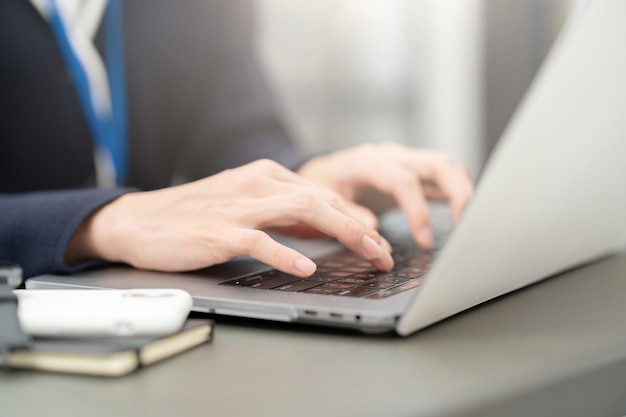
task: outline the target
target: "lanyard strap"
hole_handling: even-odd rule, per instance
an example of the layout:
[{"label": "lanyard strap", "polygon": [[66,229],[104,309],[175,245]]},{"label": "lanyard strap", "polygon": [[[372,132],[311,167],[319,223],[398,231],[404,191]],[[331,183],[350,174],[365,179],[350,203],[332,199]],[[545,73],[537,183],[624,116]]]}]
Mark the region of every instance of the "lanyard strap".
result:
[{"label": "lanyard strap", "polygon": [[127,113],[124,53],[123,44],[123,0],[108,0],[107,7],[104,18],[105,30],[105,44],[106,66],[108,78],[108,87],[110,91],[110,109],[103,110],[98,108],[94,95],[93,87],[90,82],[86,67],[79,57],[77,50],[77,44],[59,11],[57,0],[50,0],[49,21],[54,35],[66,65],[71,74],[78,97],[83,111],[91,130],[96,146],[107,151],[111,157],[116,176],[116,185],[123,185],[127,176],[128,164],[127,131]]}]

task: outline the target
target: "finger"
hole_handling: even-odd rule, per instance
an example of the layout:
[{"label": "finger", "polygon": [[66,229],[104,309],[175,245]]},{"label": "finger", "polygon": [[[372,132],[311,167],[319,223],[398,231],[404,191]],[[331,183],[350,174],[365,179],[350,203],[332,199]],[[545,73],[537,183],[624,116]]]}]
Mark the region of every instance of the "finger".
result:
[{"label": "finger", "polygon": [[[371,210],[364,206],[344,199],[335,193],[329,191],[323,187],[313,184],[306,180],[302,179],[301,181],[293,181],[288,184],[280,181],[270,182],[265,190],[271,195],[282,193],[291,194],[295,194],[299,192],[320,192],[327,196],[326,201],[334,208],[361,223],[365,229],[378,230],[378,218]],[[319,237],[320,233],[312,233],[311,228],[306,225],[294,225],[285,230],[292,236],[300,236],[304,238],[315,237]],[[371,238],[389,252],[391,251],[391,246],[377,233],[370,233]],[[304,190],[301,186],[307,187]]]},{"label": "finger", "polygon": [[[268,227],[268,230],[274,232],[289,236],[296,237],[302,239],[313,239],[327,237],[329,236],[316,229],[306,224],[296,224],[289,226],[280,226]],[[376,216],[372,211],[365,207],[347,200],[346,205],[352,214],[352,217],[361,223],[365,228],[378,229],[378,220]],[[387,241],[379,235],[378,236],[370,236],[379,244],[384,245],[384,248],[391,252],[391,247]]]},{"label": "finger", "polygon": [[[370,185],[384,193],[391,194],[406,215],[415,240],[423,247],[430,248],[434,245],[427,205],[417,173],[412,169],[406,167],[401,162],[410,149],[399,145],[391,143],[379,147],[363,146],[356,149],[358,155],[354,156],[356,163],[351,165],[351,182],[363,185]],[[367,165],[361,162],[367,160]]]},{"label": "finger", "polygon": [[[361,223],[367,228],[378,230],[379,225],[378,218],[370,209],[362,205],[350,201],[346,201],[348,206],[361,220]],[[387,252],[392,253],[393,251],[391,244],[383,237],[379,234],[374,235],[376,236],[372,236],[375,241],[384,248]]]},{"label": "finger", "polygon": [[361,172],[358,181],[369,184],[382,191],[391,194],[406,215],[412,232],[415,239],[422,247],[429,248],[433,247],[433,238],[430,226],[430,218],[424,194],[417,173],[397,163],[392,163],[389,159],[374,161],[370,169]]},{"label": "finger", "polygon": [[388,179],[394,182],[388,186],[391,194],[396,200],[401,209],[405,212],[411,229],[416,242],[425,248],[429,249],[433,247],[434,243],[433,235],[430,224],[430,215],[424,194],[419,180],[415,174],[409,170],[397,168]]},{"label": "finger", "polygon": [[430,197],[447,200],[450,206],[454,221],[457,221],[473,192],[473,183],[467,171],[464,166],[446,154],[438,152],[432,151],[415,150],[411,149],[410,152],[404,152],[401,156],[403,165],[414,170],[425,185],[425,193]]},{"label": "finger", "polygon": [[[363,209],[355,209],[354,205],[350,206],[336,193],[327,190],[319,186],[313,186],[304,180],[294,179],[288,182],[261,174],[261,177],[238,179],[246,189],[254,185],[257,199],[250,204],[242,204],[238,210],[239,218],[243,220],[242,227],[250,229],[291,226],[300,223],[307,224],[335,238],[347,247],[366,259],[370,260],[374,266],[380,269],[390,269],[393,265],[393,261],[378,232],[365,224],[375,222],[374,216]],[[285,174],[271,164],[259,164],[259,169],[276,170],[279,176],[291,177],[296,174]],[[260,195],[266,201],[258,201]]]},{"label": "finger", "polygon": [[449,167],[444,164],[437,164],[434,168],[435,181],[439,186],[443,193],[446,197],[450,206],[452,212],[453,220],[457,222],[469,200],[473,192],[473,184],[466,170],[459,165]]},{"label": "finger", "polygon": [[[341,198],[333,193],[324,192],[312,199],[312,204],[305,204],[306,209],[302,210],[298,219],[330,236],[334,237],[345,246],[360,256],[370,261],[375,268],[382,270],[390,270],[393,266],[393,260],[390,254],[390,247],[375,229],[362,222],[359,216],[355,216],[352,208],[356,206],[348,207]],[[291,213],[299,213],[297,200]]]},{"label": "finger", "polygon": [[236,232],[232,233],[230,241],[234,243],[233,251],[246,255],[258,260],[286,273],[301,277],[307,277],[313,274],[316,270],[316,266],[314,262],[297,251],[278,243],[265,233],[258,230],[240,229]]},{"label": "finger", "polygon": [[386,270],[393,268],[393,260],[377,231],[362,224],[352,216],[341,201],[340,197],[328,192],[313,193],[309,191],[296,195],[277,195],[268,197],[263,205],[265,209],[255,213],[257,225],[251,224],[251,228],[281,226],[290,226],[295,224],[304,223],[326,234],[335,238],[346,247],[365,259],[369,260],[377,269]]},{"label": "finger", "polygon": [[[267,231],[301,239],[314,239],[329,238],[329,236],[310,226],[305,224],[297,224],[292,226],[272,227],[267,228]],[[381,241],[377,242],[389,253],[393,253],[393,248],[389,242],[384,237],[380,236]]]}]

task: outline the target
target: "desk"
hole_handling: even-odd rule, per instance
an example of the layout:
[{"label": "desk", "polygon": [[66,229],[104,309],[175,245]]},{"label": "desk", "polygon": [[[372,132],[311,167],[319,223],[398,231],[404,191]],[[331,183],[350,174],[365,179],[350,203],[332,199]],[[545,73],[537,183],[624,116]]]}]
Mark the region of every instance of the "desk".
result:
[{"label": "desk", "polygon": [[626,255],[619,255],[541,283],[487,304],[404,339],[392,336],[369,336],[345,331],[310,328],[245,320],[219,319],[214,342],[121,379],[105,379],[26,372],[0,373],[0,414],[7,417],[38,416],[42,415],[72,417],[97,416],[269,416],[273,417],[342,416],[500,416],[622,416],[626,414]]}]

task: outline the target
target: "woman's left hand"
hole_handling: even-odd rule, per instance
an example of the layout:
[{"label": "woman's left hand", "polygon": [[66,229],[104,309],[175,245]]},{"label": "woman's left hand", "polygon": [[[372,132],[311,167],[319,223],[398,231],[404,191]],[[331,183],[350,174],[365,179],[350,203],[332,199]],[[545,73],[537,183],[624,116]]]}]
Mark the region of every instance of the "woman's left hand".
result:
[{"label": "woman's left hand", "polygon": [[430,248],[433,244],[433,239],[426,200],[446,200],[451,208],[453,220],[457,221],[473,192],[473,183],[465,167],[447,154],[436,151],[412,148],[394,143],[385,143],[378,145],[370,144],[349,148],[314,158],[302,166],[298,171],[300,175],[309,180],[322,185],[338,193],[348,200],[360,203],[378,213],[397,205],[403,210],[407,217],[415,240],[423,247]]}]

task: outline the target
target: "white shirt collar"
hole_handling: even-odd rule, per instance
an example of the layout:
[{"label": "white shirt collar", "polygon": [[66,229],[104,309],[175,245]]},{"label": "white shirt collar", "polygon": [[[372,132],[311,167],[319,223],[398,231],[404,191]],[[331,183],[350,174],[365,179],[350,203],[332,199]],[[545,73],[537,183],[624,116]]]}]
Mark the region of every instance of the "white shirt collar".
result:
[{"label": "white shirt collar", "polygon": [[[97,32],[106,8],[107,0],[56,0],[59,8],[64,17],[67,24],[71,25],[73,30],[79,30],[87,37],[93,40]],[[35,7],[44,18],[48,18],[50,7],[50,0],[30,0],[31,4]]]}]

